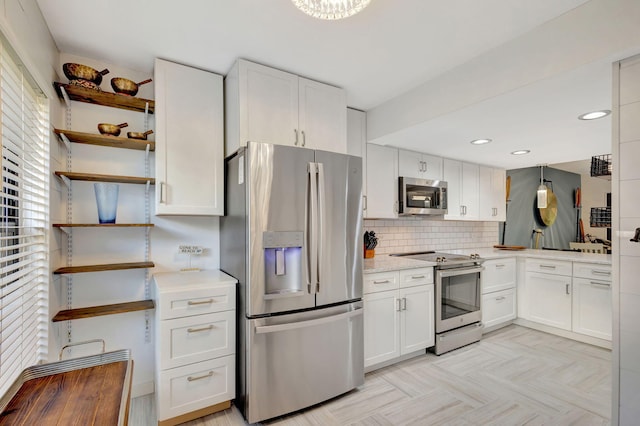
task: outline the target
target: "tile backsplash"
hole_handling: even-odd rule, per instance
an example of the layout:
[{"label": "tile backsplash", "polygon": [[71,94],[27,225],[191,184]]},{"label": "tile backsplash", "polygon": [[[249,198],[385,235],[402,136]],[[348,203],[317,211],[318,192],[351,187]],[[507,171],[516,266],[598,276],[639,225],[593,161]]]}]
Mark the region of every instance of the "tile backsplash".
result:
[{"label": "tile backsplash", "polygon": [[378,244],[375,250],[376,255],[414,251],[435,250],[446,250],[489,247],[499,243],[499,222],[452,221],[418,218],[405,218],[394,220],[380,220],[364,219],[364,231],[374,231],[378,239]]}]

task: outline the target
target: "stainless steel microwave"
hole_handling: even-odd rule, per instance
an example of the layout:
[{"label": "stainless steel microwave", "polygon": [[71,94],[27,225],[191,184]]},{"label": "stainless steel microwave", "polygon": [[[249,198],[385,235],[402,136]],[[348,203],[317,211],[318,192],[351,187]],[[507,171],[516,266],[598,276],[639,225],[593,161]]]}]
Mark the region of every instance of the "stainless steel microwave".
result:
[{"label": "stainless steel microwave", "polygon": [[432,180],[404,177],[399,177],[399,206],[398,211],[399,215],[443,215],[447,213],[447,183],[439,180]]}]

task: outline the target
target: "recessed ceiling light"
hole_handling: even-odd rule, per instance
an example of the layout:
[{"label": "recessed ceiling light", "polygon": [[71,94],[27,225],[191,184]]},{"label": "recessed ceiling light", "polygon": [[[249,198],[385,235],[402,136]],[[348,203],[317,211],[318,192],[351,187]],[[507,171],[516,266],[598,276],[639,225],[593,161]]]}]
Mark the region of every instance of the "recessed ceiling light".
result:
[{"label": "recessed ceiling light", "polygon": [[602,118],[610,114],[612,112],[609,110],[598,110],[600,111],[595,111],[583,114],[579,116],[578,115],[578,119],[583,120],[592,120]]},{"label": "recessed ceiling light", "polygon": [[480,145],[489,143],[493,140],[491,139],[475,139],[477,140],[473,140],[469,143],[476,145]]},{"label": "recessed ceiling light", "polygon": [[513,155],[522,155],[530,153],[530,150],[517,150],[510,153]]}]

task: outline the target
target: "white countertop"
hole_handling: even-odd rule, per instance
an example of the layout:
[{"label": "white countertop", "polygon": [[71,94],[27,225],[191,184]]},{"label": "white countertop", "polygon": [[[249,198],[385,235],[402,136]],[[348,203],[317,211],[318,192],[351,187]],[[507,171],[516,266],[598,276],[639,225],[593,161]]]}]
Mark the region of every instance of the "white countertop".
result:
[{"label": "white countertop", "polygon": [[152,274],[159,293],[172,292],[179,292],[189,290],[205,289],[217,286],[224,286],[237,283],[236,279],[219,270],[203,270],[199,271],[165,272]]},{"label": "white countertop", "polygon": [[[502,250],[489,247],[490,248],[473,249],[442,250],[442,252],[457,254],[467,254],[478,253],[482,259],[492,259],[510,257],[525,257],[572,261],[610,265],[612,264],[612,256],[610,255],[567,251],[551,250],[528,249],[520,250]],[[377,255],[371,259],[364,259],[364,273],[372,273],[432,266],[436,266],[436,262],[431,262],[386,255]]]}]

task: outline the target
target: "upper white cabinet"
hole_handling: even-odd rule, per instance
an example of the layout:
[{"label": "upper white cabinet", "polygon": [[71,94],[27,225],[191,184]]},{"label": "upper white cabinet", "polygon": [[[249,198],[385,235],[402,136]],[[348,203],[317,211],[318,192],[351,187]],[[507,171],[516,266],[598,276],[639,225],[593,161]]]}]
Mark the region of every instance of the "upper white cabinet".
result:
[{"label": "upper white cabinet", "polygon": [[365,215],[368,218],[397,218],[398,190],[398,149],[372,144],[367,144],[367,189],[368,187]]},{"label": "upper white cabinet", "polygon": [[223,169],[224,165],[223,146],[224,135],[223,124],[223,86],[222,77],[216,74],[159,59],[155,61],[156,149],[156,215],[224,215],[223,194]]},{"label": "upper white cabinet", "polygon": [[461,162],[456,160],[444,159],[443,164],[443,180],[447,182],[448,201],[448,213],[443,218],[453,220],[479,220],[479,165],[475,164]]},{"label": "upper white cabinet", "polygon": [[440,157],[433,156],[416,152],[404,150],[399,150],[398,154],[399,164],[398,168],[399,172],[399,176],[423,179],[438,180],[442,180],[443,176],[443,159]]},{"label": "upper white cabinet", "polygon": [[479,216],[480,220],[491,221],[506,221],[506,170],[481,166],[479,168]]},{"label": "upper white cabinet", "polygon": [[357,156],[362,158],[362,181],[363,207],[364,213],[366,216],[367,208],[367,153],[366,130],[366,113],[355,109],[347,108],[347,154]]},{"label": "upper white cabinet", "polygon": [[345,90],[300,77],[296,75],[244,60],[238,60],[225,78],[225,94],[226,126],[225,155],[230,155],[249,141],[262,142],[310,148],[343,153],[347,153],[347,120],[346,95]]}]

